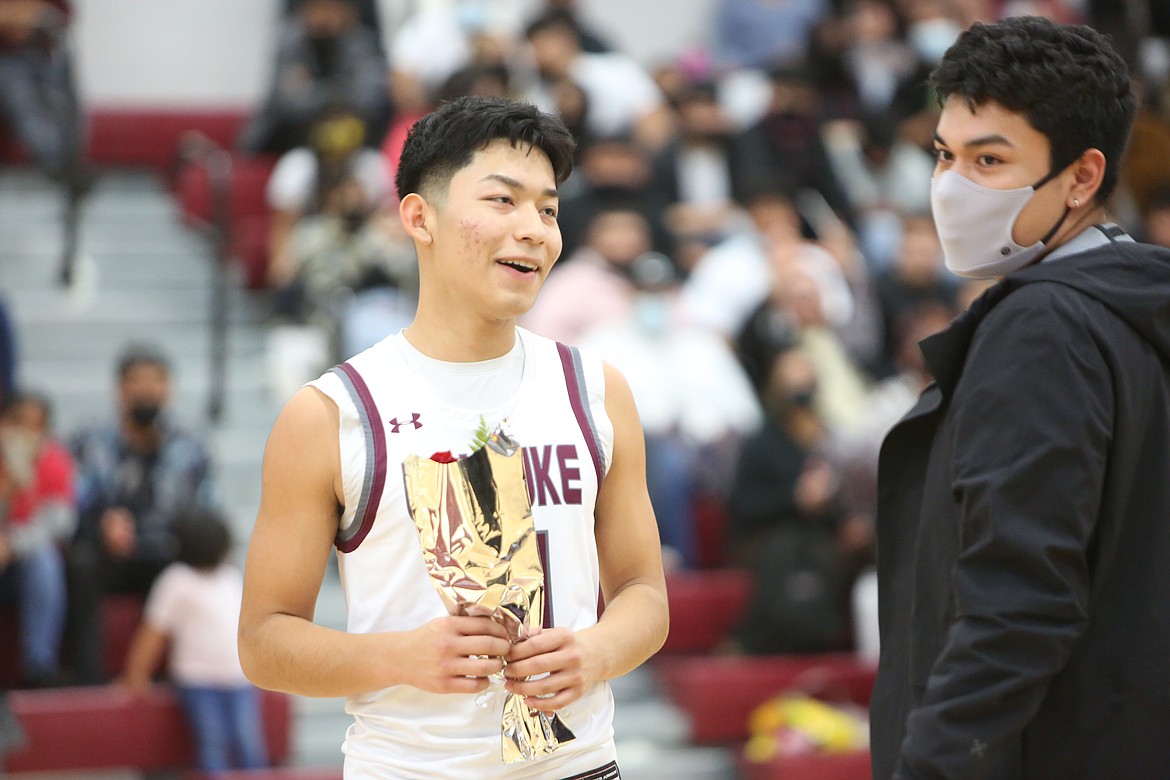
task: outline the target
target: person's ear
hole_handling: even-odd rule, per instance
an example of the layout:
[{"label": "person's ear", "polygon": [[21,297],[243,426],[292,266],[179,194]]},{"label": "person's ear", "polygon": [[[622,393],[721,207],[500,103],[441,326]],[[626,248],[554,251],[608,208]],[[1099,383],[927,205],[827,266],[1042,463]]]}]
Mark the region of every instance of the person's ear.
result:
[{"label": "person's ear", "polygon": [[1099,149],[1089,148],[1070,166],[1074,177],[1074,184],[1067,197],[1066,206],[1074,209],[1091,204],[1101,185],[1107,165],[1106,157]]},{"label": "person's ear", "polygon": [[429,222],[432,217],[428,203],[418,193],[410,193],[401,200],[399,207],[400,220],[407,234],[416,242],[422,245],[428,245],[433,242]]}]

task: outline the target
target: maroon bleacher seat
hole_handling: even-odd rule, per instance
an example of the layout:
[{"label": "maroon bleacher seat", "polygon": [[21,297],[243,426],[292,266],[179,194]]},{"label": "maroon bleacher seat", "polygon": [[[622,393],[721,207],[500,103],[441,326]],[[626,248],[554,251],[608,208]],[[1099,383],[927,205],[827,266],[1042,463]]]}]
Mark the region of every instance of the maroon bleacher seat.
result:
[{"label": "maroon bleacher seat", "polygon": [[341,768],[276,767],[269,769],[224,772],[211,775],[195,772],[183,774],[183,780],[342,780],[343,773]]},{"label": "maroon bleacher seat", "polygon": [[702,569],[714,569],[727,565],[727,542],[729,519],[724,501],[720,498],[709,495],[698,495],[693,505],[696,541],[696,565]]},{"label": "maroon bleacher seat", "polygon": [[[271,218],[265,195],[267,182],[275,163],[275,157],[232,155],[231,174],[228,195],[228,213],[230,237],[229,251],[243,268],[246,286],[250,289],[260,289],[266,284],[268,236]],[[183,168],[178,177],[176,191],[181,211],[187,224],[201,228],[212,225],[214,218],[212,192],[207,168],[192,164]]]},{"label": "maroon bleacher seat", "polygon": [[660,654],[706,653],[716,649],[721,642],[727,638],[742,616],[751,590],[751,575],[745,571],[734,569],[671,572],[667,578],[667,590],[670,615],[670,632]]},{"label": "maroon bleacher seat", "polygon": [[[144,600],[139,595],[107,595],[102,601],[103,645],[103,668],[108,678],[113,679],[121,673],[128,649],[142,615]],[[2,605],[0,609],[0,687],[17,687],[21,680],[18,614],[14,605]]]},{"label": "maroon bleacher seat", "polygon": [[[25,745],[4,758],[7,772],[28,771],[58,771],[130,768],[149,771],[191,768],[194,761],[193,740],[175,693],[168,686],[157,686],[143,696],[132,696],[114,687],[99,686],[11,692],[9,704],[24,733]],[[275,765],[285,762],[290,753],[291,699],[287,695],[265,691],[261,696],[266,740],[270,758]]]},{"label": "maroon bleacher seat", "polygon": [[869,751],[855,751],[846,753],[819,755],[815,754],[781,757],[765,764],[741,760],[739,764],[740,777],[744,780],[872,780]]},{"label": "maroon bleacher seat", "polygon": [[223,148],[232,148],[249,112],[245,109],[202,109],[153,107],[148,109],[128,108],[101,108],[90,111],[88,118],[88,157],[95,165],[146,167],[154,168],[169,176],[176,164],[180,140],[190,131],[198,131]]},{"label": "maroon bleacher seat", "polygon": [[749,657],[713,656],[658,658],[653,667],[666,695],[687,715],[691,727],[690,740],[697,744],[719,744],[745,741],[748,736],[748,716],[754,708],[776,695],[786,691],[799,691],[825,699],[867,704],[877,669],[849,654],[826,654]]}]

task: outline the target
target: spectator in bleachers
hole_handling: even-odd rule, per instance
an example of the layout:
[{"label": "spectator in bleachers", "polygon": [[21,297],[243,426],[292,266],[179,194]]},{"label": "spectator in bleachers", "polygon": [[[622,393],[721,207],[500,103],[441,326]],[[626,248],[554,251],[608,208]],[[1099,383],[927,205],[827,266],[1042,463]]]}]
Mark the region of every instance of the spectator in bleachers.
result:
[{"label": "spectator in bleachers", "polygon": [[1134,122],[1122,169],[1123,186],[1132,200],[1132,208],[1139,216],[1147,211],[1154,195],[1170,188],[1170,114],[1163,95],[1150,83],[1145,83],[1135,80],[1135,88],[1142,97],[1142,103]]},{"label": "spectator in bleachers", "polygon": [[729,339],[734,338],[774,287],[773,267],[781,258],[788,257],[810,270],[821,286],[826,319],[835,327],[844,327],[853,316],[854,306],[852,293],[838,261],[822,246],[803,237],[800,215],[791,196],[780,184],[761,182],[760,186],[739,202],[751,219],[745,230],[736,232],[701,256],[684,285],[681,303],[685,320],[711,328]]},{"label": "spectator in bleachers", "polygon": [[560,265],[554,267],[532,309],[522,318],[524,326],[541,335],[576,346],[593,330],[625,319],[634,307],[636,288],[632,275],[633,263],[653,249],[651,227],[635,203],[626,199],[614,199],[601,204],[587,230],[585,243]]},{"label": "spectator in bleachers", "polygon": [[0,0],[0,121],[7,125],[28,149],[39,167],[61,180],[80,186],[82,154],[82,118],[72,70],[72,56],[67,44],[68,29],[72,14],[71,3],[66,0]]},{"label": "spectator in bleachers", "polygon": [[806,64],[775,68],[771,73],[772,90],[769,108],[760,119],[734,137],[732,143],[732,177],[736,198],[744,199],[763,182],[785,181],[795,190],[810,189],[817,191],[837,214],[852,225],[853,221],[847,194],[829,163],[822,135],[822,124],[826,118],[813,73]]},{"label": "spectator in bleachers", "polygon": [[798,61],[805,57],[810,33],[816,23],[829,13],[832,4],[826,0],[787,0],[783,2],[768,0],[720,0],[715,12],[713,48],[717,67],[721,70],[748,68],[769,69],[777,64]]},{"label": "spectator in bleachers", "polygon": [[273,77],[263,104],[244,129],[238,144],[246,151],[254,153],[282,153],[307,143],[309,130],[313,122],[328,106],[343,103],[355,111],[369,130],[369,137],[377,144],[385,130],[391,113],[387,80],[387,65],[375,33],[360,24],[354,0],[298,0],[295,15],[283,25],[276,50]]},{"label": "spectator in bleachers", "polygon": [[923,339],[946,328],[956,313],[954,307],[935,300],[924,299],[905,307],[891,326],[895,337],[894,372],[872,386],[864,398],[864,411],[854,425],[834,432],[831,445],[834,455],[833,460],[839,464],[844,478],[844,494],[849,510],[872,517],[876,510],[877,468],[879,450],[886,433],[914,404],[930,379],[919,345]]},{"label": "spectator in bleachers", "polygon": [[900,84],[914,73],[918,64],[914,51],[901,34],[899,16],[889,0],[852,0],[846,7],[844,18],[847,26],[845,34],[849,43],[845,53],[845,63],[855,84],[863,116],[874,117],[885,115],[889,110]]},{"label": "spectator in bleachers", "polygon": [[955,41],[964,28],[962,14],[958,4],[941,0],[898,0],[897,5],[906,23],[906,38],[921,63],[931,69],[940,62],[944,53]]},{"label": "spectator in bleachers", "polygon": [[232,538],[224,521],[211,513],[186,516],[175,528],[178,549],[176,560],[163,571],[148,595],[143,618],[128,653],[125,671],[119,683],[135,694],[150,688],[153,674],[169,645],[169,679],[175,686],[195,736],[199,770],[210,773],[265,768],[268,764],[258,692],[245,678],[238,658],[237,635],[243,584],[241,571],[229,562]]},{"label": "spectator in bleachers", "polygon": [[552,10],[530,22],[526,31],[539,79],[527,97],[545,110],[554,110],[554,103],[548,89],[566,78],[580,86],[587,96],[586,129],[594,136],[603,138],[628,134],[647,149],[660,149],[670,138],[673,131],[673,115],[657,84],[645,69],[629,56],[619,52],[589,53],[582,49],[579,30],[573,16],[561,11]]},{"label": "spectator in bleachers", "polygon": [[932,157],[902,134],[889,115],[879,115],[859,124],[841,119],[824,124],[824,140],[829,163],[845,189],[852,213],[856,214],[858,241],[867,264],[872,269],[879,270],[890,266],[902,235],[901,215],[925,213],[929,210],[929,184],[934,165]]},{"label": "spectator in bleachers", "polygon": [[414,123],[440,102],[465,95],[514,97],[519,41],[523,23],[523,5],[509,0],[432,0],[418,5],[394,33],[388,47],[390,54],[390,92],[396,109],[394,119],[381,147],[386,167],[393,181],[407,133]]},{"label": "spectator in bleachers", "polygon": [[571,19],[576,27],[582,51],[588,53],[604,53],[612,51],[614,47],[606,40],[605,36],[589,24],[582,16],[579,10],[577,0],[544,0],[543,5],[545,10],[564,14],[567,18]]},{"label": "spectator in bleachers", "polygon": [[[379,0],[353,0],[360,24],[375,33],[381,39],[383,29],[379,9]],[[295,15],[300,0],[283,0],[284,16],[289,17]]]},{"label": "spectator in bleachers", "polygon": [[562,262],[571,257],[585,241],[587,232],[595,216],[614,200],[636,205],[651,227],[653,249],[670,253],[670,238],[665,226],[665,215],[670,203],[668,196],[655,183],[649,154],[629,137],[619,137],[589,139],[578,148],[579,167],[561,189],[561,207],[558,217],[563,246]]},{"label": "spectator in bleachers", "polygon": [[417,302],[418,269],[414,251],[396,216],[376,208],[362,182],[351,172],[336,168],[326,175],[340,177],[320,184],[320,209],[298,219],[269,278],[276,287],[275,319],[270,325],[266,347],[271,391],[276,398],[287,397],[303,384],[331,366],[359,352],[409,324]]},{"label": "spectator in bleachers", "polygon": [[209,456],[201,437],[178,426],[166,413],[171,396],[170,364],[162,352],[152,347],[131,346],[117,360],[118,418],[114,421],[80,431],[71,444],[77,465],[79,528],[68,554],[69,610],[67,633],[68,659],[78,683],[89,684],[103,682],[100,604],[105,594],[124,593],[145,595],[161,571],[174,560],[177,550],[175,525],[182,515],[200,508],[213,509],[218,501]]},{"label": "spectator in bleachers", "polygon": [[719,102],[716,83],[708,81],[680,86],[672,98],[677,117],[678,136],[654,158],[654,173],[657,186],[672,204],[665,213],[675,250],[675,258],[682,269],[691,269],[705,249],[725,238],[731,223],[738,215],[733,199],[728,145],[735,128]]},{"label": "spectator in bleachers", "polygon": [[813,405],[821,380],[812,359],[799,347],[791,346],[778,352],[769,369],[765,389],[765,422],[756,434],[743,443],[729,497],[729,558],[734,565],[755,571],[757,585],[735,637],[741,650],[753,654],[832,651],[847,647],[849,627],[847,557],[854,537],[842,502],[840,473],[828,457],[829,429]]},{"label": "spectator in bleachers", "polygon": [[1170,248],[1170,190],[1165,190],[1156,194],[1151,197],[1144,216],[1142,234],[1144,240],[1150,243]]},{"label": "spectator in bleachers", "polygon": [[754,391],[726,341],[707,329],[679,322],[676,313],[679,292],[675,267],[670,259],[656,252],[638,256],[626,270],[634,297],[623,315],[590,331],[581,342],[623,372],[629,383],[644,428],[647,451],[647,482],[668,566],[692,568],[698,564],[694,508],[697,496],[707,496],[722,503],[740,442],[760,425],[761,413]]},{"label": "spectator in bleachers", "polygon": [[[808,266],[791,257],[780,256],[775,259],[772,290],[768,297],[754,313],[736,342],[741,358],[752,354],[753,347],[759,349],[751,364],[771,366],[770,358],[775,348],[766,341],[753,342],[752,335],[767,331],[765,324],[777,320],[787,323],[793,340],[812,363],[819,378],[814,398],[814,404],[818,414],[833,431],[852,427],[863,417],[865,400],[868,390],[868,377],[860,366],[852,359],[827,319],[823,286],[815,277]],[[765,382],[771,380],[770,374],[764,373]]]},{"label": "spectator in bleachers", "polygon": [[956,308],[960,279],[946,270],[942,257],[942,251],[933,220],[926,212],[902,218],[902,242],[891,267],[879,273],[876,278],[876,287],[882,313],[884,339],[882,359],[878,373],[884,375],[894,372],[900,347],[897,323],[908,311],[925,303],[935,303],[949,310]]},{"label": "spectator in bleachers", "polygon": [[77,253],[81,204],[92,185],[93,175],[86,165],[83,113],[75,81],[73,57],[69,36],[73,5],[69,0],[0,0],[0,125],[6,126],[23,145],[39,168],[55,180],[64,191],[61,256],[58,279],[64,284],[72,283]]},{"label": "spectator in bleachers", "polygon": [[433,106],[442,87],[454,74],[470,66],[509,66],[522,26],[522,4],[506,0],[432,0],[418,5],[393,34],[387,46],[390,56],[391,89],[396,107],[411,123]]},{"label": "spectator in bleachers", "polygon": [[272,214],[269,242],[269,283],[278,288],[286,286],[295,275],[296,265],[289,243],[294,227],[302,218],[322,212],[328,194],[339,182],[349,180],[360,188],[362,196],[361,210],[366,213],[376,210],[388,197],[392,187],[383,158],[377,150],[365,147],[366,125],[355,112],[343,105],[331,105],[311,125],[305,145],[292,149],[280,157],[266,186],[266,198]]},{"label": "spectator in bleachers", "polygon": [[51,406],[45,397],[29,393],[17,393],[0,414],[0,598],[15,598],[19,611],[23,685],[36,688],[54,684],[60,679],[58,657],[67,608],[65,570],[61,547],[73,533],[77,519],[73,461],[67,449],[51,436]]}]

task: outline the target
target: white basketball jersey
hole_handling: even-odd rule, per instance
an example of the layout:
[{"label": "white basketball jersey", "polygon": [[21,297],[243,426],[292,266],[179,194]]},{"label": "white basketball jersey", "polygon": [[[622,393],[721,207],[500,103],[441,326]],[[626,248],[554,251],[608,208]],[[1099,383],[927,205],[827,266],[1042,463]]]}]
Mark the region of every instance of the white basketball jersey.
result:
[{"label": "white basketball jersey", "polygon": [[[545,625],[581,630],[597,622],[599,570],[594,533],[594,509],[599,485],[610,463],[614,431],[604,408],[604,376],[601,362],[548,339],[517,328],[518,347],[506,359],[468,364],[441,363],[421,356],[397,333],[310,383],[335,401],[340,411],[340,451],[345,504],[336,543],[348,614],[348,631],[355,633],[410,630],[448,613],[428,575],[405,495],[402,464],[408,455],[429,456],[437,452],[468,453],[478,428],[485,422],[491,429],[504,419],[521,448],[546,577]],[[428,693],[404,684],[347,699],[347,710],[356,718],[345,739],[345,778],[475,778],[480,779],[563,778],[595,768],[615,758],[612,727],[613,701],[608,684],[599,684],[557,714],[576,736],[545,759],[506,766],[501,759],[500,717],[504,693],[498,684],[480,707],[474,695]],[[451,402],[451,387],[519,388],[509,393],[475,393],[458,404]],[[495,395],[490,409],[477,407],[484,395]]]}]

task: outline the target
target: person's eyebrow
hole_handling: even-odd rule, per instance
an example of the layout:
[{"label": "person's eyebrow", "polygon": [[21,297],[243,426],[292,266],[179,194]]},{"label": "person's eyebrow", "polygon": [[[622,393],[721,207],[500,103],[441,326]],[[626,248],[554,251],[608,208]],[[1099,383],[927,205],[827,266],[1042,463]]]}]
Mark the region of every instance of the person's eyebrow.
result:
[{"label": "person's eyebrow", "polygon": [[[497,181],[515,190],[521,190],[525,189],[524,185],[519,181],[503,174],[488,174],[479,181]],[[546,197],[555,198],[559,198],[559,194],[556,188],[550,187],[543,190],[541,194]]]},{"label": "person's eyebrow", "polygon": [[[1000,134],[990,134],[967,141],[964,145],[967,148],[972,148],[990,145],[1001,145],[1015,148],[1014,145],[1004,136]],[[943,146],[950,146],[937,132],[932,133],[934,141]]]}]

